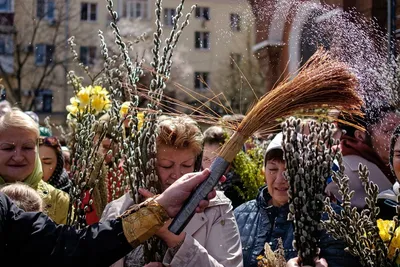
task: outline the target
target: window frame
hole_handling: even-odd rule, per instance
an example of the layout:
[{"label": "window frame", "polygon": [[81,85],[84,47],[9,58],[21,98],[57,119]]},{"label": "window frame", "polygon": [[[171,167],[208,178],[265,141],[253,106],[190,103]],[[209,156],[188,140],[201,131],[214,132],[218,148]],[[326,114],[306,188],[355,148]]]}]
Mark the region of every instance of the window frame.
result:
[{"label": "window frame", "polygon": [[[126,18],[131,19],[142,19],[146,20],[150,19],[149,5],[149,1],[147,0],[127,0],[123,6],[126,10],[125,11],[124,9],[122,14],[124,14]],[[139,9],[137,8],[138,4],[141,6]],[[138,12],[140,9],[140,14],[138,17]]]},{"label": "window frame", "polygon": [[209,7],[201,6],[197,6],[195,10],[195,17],[198,19],[204,19],[208,21],[211,20],[210,13],[210,9]]},{"label": "window frame", "polygon": [[[80,62],[84,64],[86,66],[93,66],[95,62],[94,62],[96,58],[97,47],[95,46],[80,46],[80,52],[79,56]],[[84,56],[83,50],[86,49],[85,55]]]},{"label": "window frame", "polygon": [[233,32],[240,32],[241,30],[241,18],[240,14],[236,13],[230,13],[230,27]]},{"label": "window frame", "polygon": [[[210,50],[211,48],[211,33],[208,31],[195,31],[195,46],[194,44],[195,49],[200,50]],[[208,45],[205,47],[204,43]]]},{"label": "window frame", "polygon": [[[55,0],[36,0],[36,17],[40,19],[50,20],[49,21],[56,19],[55,18]],[[42,17],[40,13],[39,15],[39,2],[44,3],[41,5],[43,5],[42,9],[44,9],[40,12],[43,12],[43,16]],[[50,11],[49,6],[51,7],[51,9]],[[53,5],[50,5],[48,4],[50,3]]]},{"label": "window frame", "polygon": [[[41,44],[36,44],[35,49],[35,65],[38,66],[42,66],[51,65],[54,61],[55,50],[55,46],[53,45],[46,44],[40,43]],[[38,62],[38,55],[42,55],[44,56],[40,56],[44,59],[42,61]],[[38,54],[39,50],[39,48],[44,51],[40,51],[43,53]],[[51,52],[50,56],[49,54],[48,56],[50,50]]]},{"label": "window frame", "polygon": [[176,15],[176,9],[174,8],[164,8],[164,25],[167,26],[173,26],[173,17],[177,16]]},{"label": "window frame", "polygon": [[[81,2],[80,16],[80,20],[82,21],[91,22],[96,22],[98,18],[98,4],[93,2]],[[83,6],[86,5],[86,19],[83,18]],[[94,11],[95,19],[92,19],[93,11],[92,6],[95,6]]]},{"label": "window frame", "polygon": [[5,5],[6,6],[8,7],[4,9],[0,9],[0,13],[14,13],[14,0],[5,0],[7,1]]},{"label": "window frame", "polygon": [[[197,72],[194,72],[194,89],[199,91],[203,91],[208,89],[207,84],[209,87],[210,79],[210,72],[199,71],[195,71]],[[201,79],[199,79],[199,76],[202,76]],[[205,84],[201,81],[204,80]],[[205,77],[207,78],[204,78]]]},{"label": "window frame", "polygon": [[4,45],[4,53],[1,53],[1,49],[0,52],[0,56],[13,56],[14,54],[14,43],[13,36],[8,34],[0,34],[0,43],[3,43]]}]

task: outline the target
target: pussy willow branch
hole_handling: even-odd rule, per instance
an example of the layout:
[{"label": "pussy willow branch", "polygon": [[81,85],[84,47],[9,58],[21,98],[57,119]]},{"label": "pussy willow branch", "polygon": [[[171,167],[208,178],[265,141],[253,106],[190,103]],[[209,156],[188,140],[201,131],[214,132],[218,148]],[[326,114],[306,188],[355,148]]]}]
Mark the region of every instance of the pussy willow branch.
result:
[{"label": "pussy willow branch", "polygon": [[283,144],[286,167],[285,175],[289,183],[289,203],[290,217],[294,222],[294,246],[298,252],[300,262],[305,265],[314,265],[314,260],[318,255],[318,241],[322,230],[321,217],[324,209],[323,198],[326,182],[329,177],[335,156],[335,152],[332,149],[333,142],[332,133],[332,127],[325,123],[321,124],[310,122],[310,134],[300,136],[298,132],[302,124],[301,120],[296,120],[292,118],[286,121],[283,125]]},{"label": "pussy willow branch", "polygon": [[365,192],[367,192],[366,203],[366,208],[359,212],[356,207],[351,207],[351,200],[354,195],[354,191],[349,188],[349,179],[344,173],[343,159],[340,151],[336,157],[339,168],[339,171],[333,173],[332,180],[338,186],[340,196],[342,200],[342,209],[340,214],[336,213],[331,206],[329,197],[325,201],[325,207],[329,219],[323,222],[324,227],[334,238],[344,240],[348,246],[345,250],[359,258],[360,262],[363,266],[379,266],[388,267],[393,266],[387,257],[388,253],[386,246],[379,235],[379,231],[376,224],[378,210],[376,206],[377,196],[379,191],[376,185],[369,181],[367,167],[360,165],[359,170],[360,178],[363,183]]}]

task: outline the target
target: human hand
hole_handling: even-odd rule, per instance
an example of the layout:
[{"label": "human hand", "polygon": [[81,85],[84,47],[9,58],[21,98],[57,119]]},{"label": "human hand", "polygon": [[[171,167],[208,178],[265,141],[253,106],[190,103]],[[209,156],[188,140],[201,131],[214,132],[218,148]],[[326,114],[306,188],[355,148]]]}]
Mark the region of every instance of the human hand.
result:
[{"label": "human hand", "polygon": [[[200,183],[207,179],[210,173],[210,172],[207,168],[201,172],[193,173],[186,174],[177,180],[160,195],[155,200],[167,211],[168,215],[172,218],[176,216],[185,201]],[[209,204],[208,200],[214,198],[216,195],[216,191],[212,190],[208,195],[207,200],[201,200],[197,208],[196,207],[196,212],[202,212]],[[220,179],[221,182],[225,181],[225,176]]]},{"label": "human hand", "polygon": [[143,267],[163,267],[164,265],[162,263],[158,262],[151,262],[147,264]]},{"label": "human hand", "polygon": [[168,228],[172,221],[172,219],[170,219],[170,220],[166,222],[162,228],[155,234],[166,243],[169,248],[172,248],[176,246],[180,243],[185,239],[186,233],[184,232],[178,235],[176,235],[170,231],[169,230]]},{"label": "human hand", "polygon": [[[163,227],[159,229],[156,235],[166,243],[168,247],[174,247],[178,244],[185,239],[185,232],[183,232],[179,235],[176,235],[168,230],[168,228],[172,221],[172,218],[165,223]],[[139,189],[139,193],[146,199],[154,196],[154,194],[149,191],[145,189]]]},{"label": "human hand", "polygon": [[[315,267],[328,267],[328,264],[324,258],[320,258],[322,259],[316,259],[315,262]],[[295,257],[288,261],[286,267],[299,267],[300,265],[298,263],[298,257]],[[309,267],[311,266],[305,265],[302,266],[305,267]]]}]

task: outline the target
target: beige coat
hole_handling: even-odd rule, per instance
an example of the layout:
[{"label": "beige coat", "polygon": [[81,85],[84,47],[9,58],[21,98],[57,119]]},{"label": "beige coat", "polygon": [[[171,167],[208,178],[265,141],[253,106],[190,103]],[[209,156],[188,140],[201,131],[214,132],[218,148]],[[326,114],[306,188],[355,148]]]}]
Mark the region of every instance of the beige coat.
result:
[{"label": "beige coat", "polygon": [[[352,205],[360,209],[364,208],[365,204],[365,198],[367,195],[364,190],[362,183],[359,178],[358,169],[360,163],[367,166],[370,174],[369,179],[373,182],[379,186],[379,192],[381,192],[392,188],[392,184],[385,175],[379,168],[377,165],[359,156],[355,155],[348,155],[343,157],[343,162],[345,169],[344,173],[349,177],[349,184],[350,190],[354,190],[355,193],[352,199]],[[336,198],[340,200],[340,196],[338,192],[338,188],[334,182],[327,185],[326,191],[328,194],[333,194]]]},{"label": "beige coat", "polygon": [[[211,200],[208,208],[203,213],[196,213],[184,230],[186,236],[184,242],[174,257],[171,257],[169,249],[164,257],[163,264],[167,266],[176,267],[239,267],[243,267],[242,256],[242,250],[239,232],[232,209],[231,202],[223,193],[218,191],[217,197]],[[108,204],[100,221],[115,218],[124,212],[133,203],[128,193],[119,199]],[[116,267],[123,267],[123,258],[111,266]]]}]

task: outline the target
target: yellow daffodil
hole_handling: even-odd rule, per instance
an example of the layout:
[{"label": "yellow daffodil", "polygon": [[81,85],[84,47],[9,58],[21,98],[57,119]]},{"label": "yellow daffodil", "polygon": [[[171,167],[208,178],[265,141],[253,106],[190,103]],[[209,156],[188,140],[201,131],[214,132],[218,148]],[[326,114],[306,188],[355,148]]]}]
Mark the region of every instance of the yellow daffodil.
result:
[{"label": "yellow daffodil", "polygon": [[93,114],[97,114],[110,109],[111,103],[109,97],[108,91],[100,86],[88,86],[81,89],[76,95],[76,96],[71,98],[70,101],[71,104],[66,107],[67,111],[72,115],[77,117],[78,113],[82,114],[86,112]]},{"label": "yellow daffodil", "polygon": [[75,105],[67,105],[66,110],[72,115],[76,116],[79,110],[79,108]]},{"label": "yellow daffodil", "polygon": [[103,97],[98,95],[93,95],[91,99],[91,108],[93,112],[91,113],[95,113],[100,112],[105,109],[106,102],[105,101]]},{"label": "yellow daffodil", "polygon": [[[395,225],[394,221],[390,220],[386,220],[378,219],[377,221],[377,225],[379,229],[379,234],[382,240],[388,244],[389,246],[389,252],[388,257],[393,260],[394,259],[392,258],[396,256],[396,249],[399,248],[400,250],[400,228],[398,228],[394,230]],[[400,264],[400,259],[399,256],[396,260],[396,264]],[[393,237],[392,239],[392,235],[393,233]],[[390,241],[390,246],[389,244]]]},{"label": "yellow daffodil", "polygon": [[86,108],[89,104],[90,102],[90,96],[91,98],[90,92],[87,88],[83,88],[85,89],[80,90],[77,95],[77,100],[78,100],[80,105],[82,108]]},{"label": "yellow daffodil", "polygon": [[394,222],[390,220],[386,220],[378,219],[377,221],[377,225],[379,229],[379,234],[381,238],[384,242],[386,242],[390,241],[391,237],[390,233],[389,232],[394,226]]},{"label": "yellow daffodil", "polygon": [[138,126],[137,130],[139,131],[143,126],[144,122],[144,113],[142,112],[138,112],[137,114],[138,122]]},{"label": "yellow daffodil", "polygon": [[120,112],[120,116],[124,118],[128,114],[130,105],[131,102],[124,102],[121,106],[120,110],[119,114]]}]

